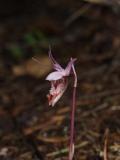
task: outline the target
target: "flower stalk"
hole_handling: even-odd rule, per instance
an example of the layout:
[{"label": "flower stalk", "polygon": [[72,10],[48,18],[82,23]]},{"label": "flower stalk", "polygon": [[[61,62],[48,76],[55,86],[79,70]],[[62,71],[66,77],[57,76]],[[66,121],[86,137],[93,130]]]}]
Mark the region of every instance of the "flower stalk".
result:
[{"label": "flower stalk", "polygon": [[74,132],[75,128],[74,130],[75,126],[74,128],[75,119],[75,115],[76,103],[76,94],[77,80],[77,75],[75,70],[74,65],[72,65],[72,69],[74,77],[74,82],[73,91],[72,104],[71,108],[72,106],[71,110],[71,114],[70,121],[71,119],[70,128],[70,138],[69,153],[69,160],[72,160],[74,155],[74,139],[75,137]]}]

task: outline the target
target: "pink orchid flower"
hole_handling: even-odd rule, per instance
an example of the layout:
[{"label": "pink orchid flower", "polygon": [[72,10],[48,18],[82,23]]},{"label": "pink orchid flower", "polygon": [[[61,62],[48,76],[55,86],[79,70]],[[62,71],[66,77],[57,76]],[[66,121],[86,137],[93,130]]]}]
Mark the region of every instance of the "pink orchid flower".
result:
[{"label": "pink orchid flower", "polygon": [[61,97],[65,91],[67,87],[68,83],[68,78],[66,78],[70,75],[71,71],[72,68],[76,59],[73,59],[71,58],[66,68],[65,69],[60,66],[53,57],[51,53],[51,49],[49,52],[49,57],[53,65],[53,69],[56,71],[54,71],[47,76],[46,79],[47,80],[51,82],[51,88],[48,95],[47,96],[49,104],[49,105],[54,106]]}]

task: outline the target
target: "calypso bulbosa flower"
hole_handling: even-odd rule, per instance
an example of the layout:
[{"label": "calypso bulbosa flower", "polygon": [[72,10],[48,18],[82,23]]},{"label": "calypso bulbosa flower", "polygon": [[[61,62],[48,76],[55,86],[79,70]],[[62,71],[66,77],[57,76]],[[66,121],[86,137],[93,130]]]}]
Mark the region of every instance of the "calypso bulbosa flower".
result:
[{"label": "calypso bulbosa flower", "polygon": [[61,97],[65,91],[67,87],[68,83],[68,77],[70,74],[72,70],[72,66],[73,66],[76,59],[73,59],[71,58],[68,64],[65,69],[61,67],[61,65],[56,62],[56,61],[53,57],[51,53],[51,49],[49,52],[49,57],[52,63],[54,71],[47,76],[46,79],[47,80],[51,82],[51,88],[48,95],[47,96],[49,105],[52,106],[54,106]]}]

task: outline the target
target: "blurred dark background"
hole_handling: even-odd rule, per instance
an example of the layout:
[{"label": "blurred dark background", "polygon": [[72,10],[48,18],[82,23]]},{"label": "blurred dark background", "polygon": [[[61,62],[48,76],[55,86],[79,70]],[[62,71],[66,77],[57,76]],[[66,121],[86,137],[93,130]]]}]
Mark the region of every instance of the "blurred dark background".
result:
[{"label": "blurred dark background", "polygon": [[[108,136],[109,141],[108,148],[108,155],[111,160],[119,160],[120,154],[120,72],[120,0],[63,0],[59,1],[53,0],[46,0],[42,1],[38,0],[17,0],[19,1],[11,0],[0,0],[0,159],[5,160],[45,160],[49,159],[60,160],[65,160],[67,156],[68,137],[69,133],[70,109],[72,90],[72,80],[71,76],[69,86],[66,92],[58,103],[54,108],[49,108],[46,96],[50,88],[50,84],[44,78],[53,70],[48,55],[48,49],[50,44],[54,57],[64,68],[72,56],[77,58],[75,66],[78,77],[76,120],[75,118],[76,132],[76,143],[75,160],[103,160],[104,139],[106,131],[110,130]],[[35,62],[32,57],[36,58],[40,63]]]}]

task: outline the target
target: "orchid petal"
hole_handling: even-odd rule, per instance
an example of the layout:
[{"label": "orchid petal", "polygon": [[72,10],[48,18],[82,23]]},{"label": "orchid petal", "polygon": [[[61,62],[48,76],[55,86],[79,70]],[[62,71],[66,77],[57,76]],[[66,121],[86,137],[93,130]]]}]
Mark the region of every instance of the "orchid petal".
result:
[{"label": "orchid petal", "polygon": [[67,87],[68,83],[67,79],[65,78],[63,78],[55,82],[53,81],[51,81],[51,88],[48,95],[47,94],[49,105],[54,106],[61,97],[65,91]]},{"label": "orchid petal", "polygon": [[50,46],[49,48],[49,58],[50,58],[53,65],[53,68],[58,71],[64,70],[63,69],[59,64],[54,58],[52,55]]},{"label": "orchid petal", "polygon": [[57,63],[57,62],[52,55],[51,51],[51,47],[49,45],[49,50],[48,55],[49,53],[49,58],[50,58],[53,64]]},{"label": "orchid petal", "polygon": [[61,73],[62,72],[57,71],[50,73],[46,78],[46,80],[53,81],[61,79],[63,76]]},{"label": "orchid petal", "polygon": [[51,106],[54,106],[62,96],[65,91],[67,87],[67,83],[66,85],[64,85],[60,88],[60,92],[56,95],[58,96],[55,96],[53,100],[51,102]]},{"label": "orchid petal", "polygon": [[66,68],[65,69],[66,76],[68,76],[70,73],[72,66],[76,60],[76,58],[72,59],[72,57]]},{"label": "orchid petal", "polygon": [[64,70],[58,63],[54,63],[56,64],[53,64],[53,68],[58,71],[60,71]]}]

